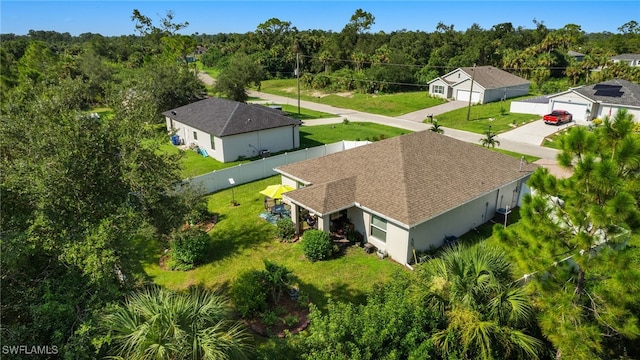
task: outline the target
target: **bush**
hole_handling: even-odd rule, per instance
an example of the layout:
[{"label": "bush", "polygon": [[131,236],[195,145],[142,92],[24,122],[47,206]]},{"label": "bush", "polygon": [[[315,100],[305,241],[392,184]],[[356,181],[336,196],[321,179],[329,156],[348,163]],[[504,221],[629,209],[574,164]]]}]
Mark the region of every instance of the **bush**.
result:
[{"label": "bush", "polygon": [[230,291],[230,297],[237,311],[245,318],[253,317],[265,311],[268,305],[267,300],[268,294],[268,290],[266,286],[265,273],[259,270],[252,270],[241,274],[233,284]]},{"label": "bush", "polygon": [[188,228],[187,230],[176,232],[170,243],[171,251],[171,260],[169,264],[171,269],[180,270],[187,270],[192,268],[204,259],[209,242],[209,238],[208,234],[200,229],[194,228]]},{"label": "bush", "polygon": [[278,238],[284,241],[290,240],[294,237],[295,233],[295,226],[293,222],[290,218],[285,217],[278,220],[276,223],[277,230],[276,230]]},{"label": "bush", "polygon": [[193,225],[205,221],[213,215],[209,211],[206,202],[198,202],[190,211],[188,216],[190,224]]},{"label": "bush", "polygon": [[304,232],[302,243],[303,251],[306,257],[312,261],[324,260],[330,257],[332,253],[333,245],[327,233],[320,230],[312,229]]}]

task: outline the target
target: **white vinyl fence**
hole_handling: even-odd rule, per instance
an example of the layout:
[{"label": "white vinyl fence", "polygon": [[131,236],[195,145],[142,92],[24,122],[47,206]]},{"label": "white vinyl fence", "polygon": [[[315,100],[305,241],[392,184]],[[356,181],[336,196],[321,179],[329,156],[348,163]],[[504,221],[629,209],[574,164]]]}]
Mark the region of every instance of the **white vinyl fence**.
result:
[{"label": "white vinyl fence", "polygon": [[206,194],[210,194],[219,190],[231,187],[229,179],[233,178],[236,185],[247,183],[257,180],[272,176],[277,174],[273,169],[277,167],[342,151],[368,144],[368,141],[341,141],[334,143],[295,151],[269,157],[236,166],[215,171],[184,180],[182,185],[188,185],[201,190]]}]

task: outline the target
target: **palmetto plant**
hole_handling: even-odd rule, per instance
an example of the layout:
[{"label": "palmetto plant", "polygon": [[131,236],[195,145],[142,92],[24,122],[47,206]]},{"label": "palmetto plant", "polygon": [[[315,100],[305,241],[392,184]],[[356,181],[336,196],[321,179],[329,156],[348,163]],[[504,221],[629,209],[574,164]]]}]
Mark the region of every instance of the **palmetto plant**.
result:
[{"label": "palmetto plant", "polygon": [[491,146],[494,149],[496,145],[500,147],[500,141],[496,140],[497,134],[492,131],[490,126],[489,128],[485,133],[485,137],[481,138],[480,141],[483,147],[487,147]]},{"label": "palmetto plant", "polygon": [[433,120],[432,127],[429,129],[432,131],[439,134],[443,134],[445,132],[439,124],[437,120]]},{"label": "palmetto plant", "polygon": [[158,287],[150,287],[128,296],[123,304],[110,308],[103,317],[101,325],[107,331],[111,341],[109,354],[115,359],[248,359],[252,351],[251,336],[240,323],[228,320],[228,304],[223,298],[209,291],[197,288],[184,292],[174,292]]},{"label": "palmetto plant", "polygon": [[433,310],[444,315],[444,321],[440,330],[435,332],[432,339],[444,356],[487,359],[496,358],[538,358],[543,343],[527,331],[535,322],[534,311],[523,289],[514,283],[511,276],[510,265],[503,254],[495,249],[484,246],[464,247],[460,246],[446,249],[441,256],[426,263],[417,272],[427,288],[424,303]]}]

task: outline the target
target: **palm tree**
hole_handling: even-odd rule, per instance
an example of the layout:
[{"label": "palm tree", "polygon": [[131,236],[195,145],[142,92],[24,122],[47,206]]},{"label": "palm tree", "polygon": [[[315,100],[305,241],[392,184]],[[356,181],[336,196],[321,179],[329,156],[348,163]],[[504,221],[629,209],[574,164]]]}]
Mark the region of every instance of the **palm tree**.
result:
[{"label": "palm tree", "polygon": [[491,127],[490,125],[489,128],[485,133],[485,137],[480,139],[480,141],[483,147],[485,146],[487,147],[491,146],[494,149],[496,145],[500,147],[500,142],[496,139],[497,135],[496,133],[492,132]]},{"label": "palm tree", "polygon": [[443,134],[444,132],[444,131],[439,124],[437,120],[433,120],[432,125],[433,126],[429,129],[432,131],[439,134]]},{"label": "palm tree", "polygon": [[451,356],[465,358],[537,358],[544,345],[541,341],[528,333],[535,323],[534,311],[523,288],[516,285],[511,276],[510,265],[504,254],[495,248],[480,245],[470,247],[460,246],[447,248],[442,255],[420,266],[417,272],[427,291],[423,301],[432,310],[443,314],[445,319],[440,330],[435,332],[432,339],[445,358]]},{"label": "palm tree", "polygon": [[248,359],[252,351],[251,336],[240,323],[229,321],[228,303],[221,297],[201,288],[191,289],[187,292],[174,292],[158,287],[150,287],[127,297],[124,304],[113,307],[103,316],[101,324],[112,340],[111,356],[116,354],[116,358],[135,359]]}]

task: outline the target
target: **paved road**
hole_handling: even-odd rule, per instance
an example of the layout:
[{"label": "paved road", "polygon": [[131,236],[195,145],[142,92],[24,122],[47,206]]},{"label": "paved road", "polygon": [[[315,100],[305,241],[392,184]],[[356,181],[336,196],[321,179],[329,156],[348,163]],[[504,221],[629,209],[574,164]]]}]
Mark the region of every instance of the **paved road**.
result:
[{"label": "paved road", "polygon": [[[421,131],[430,129],[431,125],[422,122],[428,113],[435,115],[465,106],[465,102],[457,101],[449,102],[445,104],[396,117],[391,117],[335,107],[308,101],[300,100],[300,107],[337,115],[332,118],[309,120],[305,121],[304,126],[308,126],[341,123],[344,119],[360,122],[372,122],[414,131]],[[548,135],[549,131],[559,129],[552,126],[541,127],[533,123],[501,134],[497,137],[501,144],[498,148],[541,158],[543,164],[554,164],[558,151],[540,146],[543,138]],[[256,102],[284,104],[298,106],[298,100],[290,98],[249,90],[248,95],[262,100]],[[478,144],[482,138],[481,134],[443,127],[444,135],[464,141]],[[206,73],[199,73],[200,77],[205,79],[205,83],[213,81]]]}]

